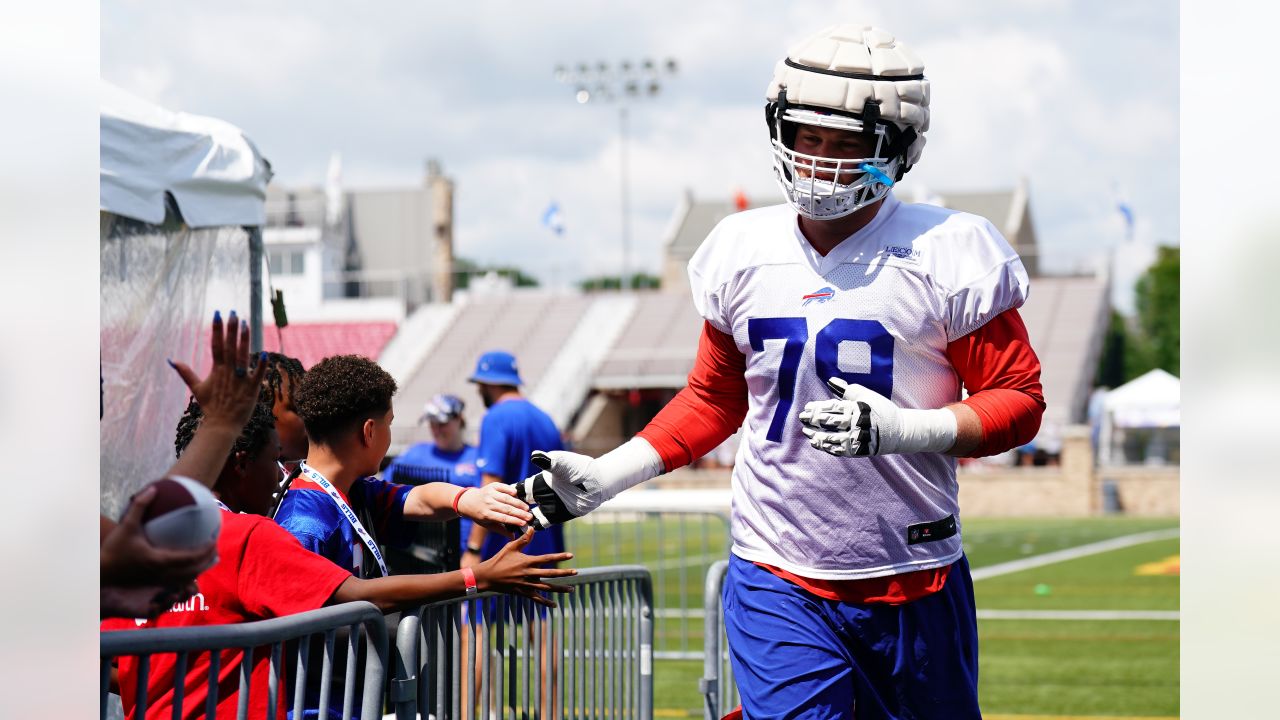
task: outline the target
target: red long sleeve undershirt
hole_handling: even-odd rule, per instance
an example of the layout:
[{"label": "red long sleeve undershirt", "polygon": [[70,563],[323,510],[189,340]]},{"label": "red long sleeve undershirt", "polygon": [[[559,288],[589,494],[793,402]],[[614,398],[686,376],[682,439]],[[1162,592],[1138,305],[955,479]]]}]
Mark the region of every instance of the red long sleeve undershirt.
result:
[{"label": "red long sleeve undershirt", "polygon": [[[1040,363],[1028,341],[1026,328],[1015,308],[996,316],[977,330],[948,344],[947,355],[970,397],[963,401],[977,414],[984,434],[979,445],[967,456],[978,457],[1003,452],[1031,441],[1038,430],[1045,405],[1040,382]],[[657,450],[668,472],[706,455],[740,427],[748,410],[745,359],[732,337],[705,322],[695,363],[687,384],[639,434]]]},{"label": "red long sleeve undershirt", "polygon": [[998,315],[977,330],[950,343],[947,348],[947,356],[969,395],[963,402],[978,415],[983,431],[982,441],[967,457],[980,457],[1001,453],[1030,442],[1038,432],[1045,406],[1040,378],[1041,364],[1030,344],[1025,325],[1015,308]]}]

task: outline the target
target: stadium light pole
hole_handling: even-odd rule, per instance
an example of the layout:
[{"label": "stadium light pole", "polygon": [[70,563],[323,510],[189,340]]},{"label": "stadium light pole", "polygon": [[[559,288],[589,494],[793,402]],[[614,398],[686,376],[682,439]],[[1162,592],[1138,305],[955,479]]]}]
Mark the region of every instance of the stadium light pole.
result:
[{"label": "stadium light pole", "polygon": [[556,80],[575,89],[575,101],[580,104],[617,102],[619,111],[621,224],[622,254],[620,277],[620,291],[628,291],[630,228],[628,145],[629,141],[628,114],[629,103],[646,98],[654,98],[660,93],[663,83],[674,77],[678,68],[676,60],[669,58],[661,61],[646,58],[636,62],[624,60],[612,66],[602,60],[594,64],[580,62],[571,66],[557,65],[553,74]]}]

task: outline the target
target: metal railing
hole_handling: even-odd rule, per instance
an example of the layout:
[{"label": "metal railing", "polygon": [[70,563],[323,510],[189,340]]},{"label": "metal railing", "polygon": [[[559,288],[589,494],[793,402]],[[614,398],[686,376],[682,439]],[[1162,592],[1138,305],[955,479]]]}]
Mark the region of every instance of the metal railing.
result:
[{"label": "metal railing", "polygon": [[[206,689],[205,718],[215,718],[219,702],[226,699],[218,690],[224,650],[240,651],[238,662],[237,719],[249,715],[251,681],[258,649],[269,647],[269,676],[266,717],[276,717],[287,684],[284,671],[291,659],[284,658],[285,644],[297,640],[297,648],[289,654],[296,658],[292,708],[305,707],[312,636],[323,634],[323,653],[318,707],[326,708],[330,705],[337,630],[350,628],[345,659],[345,680],[342,693],[344,720],[353,717],[360,636],[365,637],[365,664],[360,717],[368,719],[382,717],[383,687],[386,675],[387,638],[383,614],[369,602],[353,602],[289,616],[247,623],[101,632],[100,637],[101,673],[101,717],[106,719],[112,663],[115,658],[134,656],[138,657],[134,717],[146,717],[149,696],[159,690],[161,696],[171,690],[175,717],[184,717],[183,704],[192,658],[208,652],[209,666]],[[172,688],[149,688],[151,657],[167,653],[177,654]]]},{"label": "metal railing", "polygon": [[406,613],[398,625],[390,692],[398,720],[507,720],[608,718],[612,720],[651,720],[653,716],[652,651],[654,634],[652,589],[649,572],[641,566],[586,568],[574,577],[553,582],[574,587],[573,593],[553,595],[559,606],[551,610],[522,597],[489,593],[426,605],[416,614]]},{"label": "metal railing", "polygon": [[699,685],[704,698],[704,720],[719,720],[740,703],[730,661],[722,609],[723,586],[729,563],[723,559],[711,567],[706,575],[704,598],[704,673]]},{"label": "metal railing", "polygon": [[[573,566],[583,568],[628,563],[647,567],[653,576],[656,645],[654,658],[662,660],[702,660],[701,618],[703,613],[702,592],[706,569],[716,562],[728,558],[731,545],[726,493],[723,509],[717,509],[721,493],[693,493],[686,491],[654,491],[632,490],[620,495],[591,514],[565,525],[566,548],[575,554]],[[702,495],[715,496],[710,502]]]}]

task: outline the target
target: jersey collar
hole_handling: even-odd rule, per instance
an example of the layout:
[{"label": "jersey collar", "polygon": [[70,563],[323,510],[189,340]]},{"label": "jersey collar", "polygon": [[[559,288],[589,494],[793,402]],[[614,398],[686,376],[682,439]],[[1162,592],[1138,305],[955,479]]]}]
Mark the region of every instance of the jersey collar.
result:
[{"label": "jersey collar", "polygon": [[869,265],[875,257],[877,249],[864,241],[876,233],[898,209],[902,203],[889,191],[873,219],[866,225],[834,247],[825,257],[819,254],[804,236],[799,227],[799,214],[795,215],[792,227],[802,255],[811,268],[820,276],[825,276],[840,265],[849,262],[861,262]]}]

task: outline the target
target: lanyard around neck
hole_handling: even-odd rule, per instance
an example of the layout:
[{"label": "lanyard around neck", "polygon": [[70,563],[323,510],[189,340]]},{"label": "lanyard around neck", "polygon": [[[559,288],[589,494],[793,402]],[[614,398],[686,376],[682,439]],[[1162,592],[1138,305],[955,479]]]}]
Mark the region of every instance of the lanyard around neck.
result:
[{"label": "lanyard around neck", "polygon": [[302,475],[317,485],[329,495],[373,556],[379,567],[381,575],[385,577],[389,574],[381,553],[372,537],[365,528],[347,502],[342,497],[336,487],[321,474],[312,468],[304,464],[300,466]]}]

